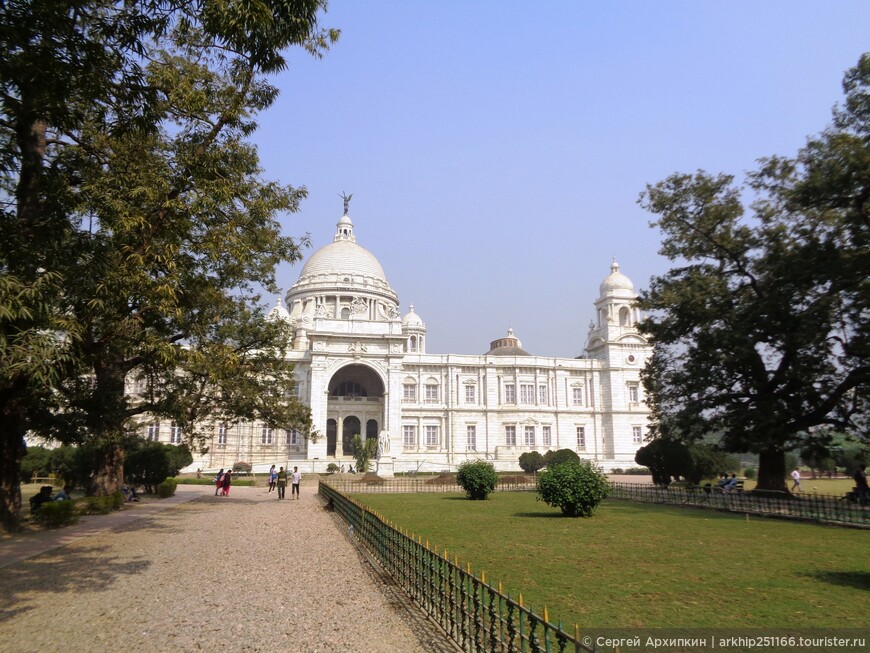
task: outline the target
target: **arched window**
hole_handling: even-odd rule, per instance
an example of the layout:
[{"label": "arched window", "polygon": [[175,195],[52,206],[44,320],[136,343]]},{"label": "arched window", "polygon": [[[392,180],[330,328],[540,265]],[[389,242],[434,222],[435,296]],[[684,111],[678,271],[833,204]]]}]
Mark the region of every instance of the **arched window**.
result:
[{"label": "arched window", "polygon": [[364,387],[359,383],[352,381],[346,381],[339,384],[333,391],[331,396],[356,397],[366,397],[367,393]]},{"label": "arched window", "polygon": [[630,309],[624,306],[619,309],[619,322],[620,326],[630,326],[631,322]]}]

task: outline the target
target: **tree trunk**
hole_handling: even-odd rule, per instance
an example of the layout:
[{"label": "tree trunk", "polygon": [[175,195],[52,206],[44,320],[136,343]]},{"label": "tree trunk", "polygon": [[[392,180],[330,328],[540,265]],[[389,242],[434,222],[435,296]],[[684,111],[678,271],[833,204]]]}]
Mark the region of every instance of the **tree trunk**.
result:
[{"label": "tree trunk", "polygon": [[779,449],[771,449],[760,453],[759,458],[758,480],[756,489],[760,491],[770,491],[780,493],[787,493],[785,461],[785,452]]},{"label": "tree trunk", "polygon": [[21,493],[20,488],[20,470],[21,462],[26,450],[23,443],[23,432],[5,419],[0,429],[0,521],[4,530],[11,532],[20,530]]},{"label": "tree trunk", "polygon": [[124,450],[122,444],[118,442],[108,442],[99,447],[97,467],[92,478],[90,494],[96,496],[105,496],[122,489],[124,480],[123,468],[124,456]]}]

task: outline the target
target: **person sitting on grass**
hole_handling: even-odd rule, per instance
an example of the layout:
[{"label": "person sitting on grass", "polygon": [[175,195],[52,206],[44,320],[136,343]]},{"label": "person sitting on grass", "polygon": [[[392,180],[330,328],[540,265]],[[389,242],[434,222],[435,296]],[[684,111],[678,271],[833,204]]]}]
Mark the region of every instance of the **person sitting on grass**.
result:
[{"label": "person sitting on grass", "polygon": [[63,488],[52,497],[52,501],[60,501],[71,500],[70,495],[72,491],[72,486],[66,484]]},{"label": "person sitting on grass", "polygon": [[52,501],[52,493],[53,487],[50,485],[45,485],[40,488],[39,493],[30,499],[31,513],[38,511],[42,504]]},{"label": "person sitting on grass", "polygon": [[139,502],[138,494],[133,486],[126,486],[126,484],[123,488],[125,498],[125,502]]}]

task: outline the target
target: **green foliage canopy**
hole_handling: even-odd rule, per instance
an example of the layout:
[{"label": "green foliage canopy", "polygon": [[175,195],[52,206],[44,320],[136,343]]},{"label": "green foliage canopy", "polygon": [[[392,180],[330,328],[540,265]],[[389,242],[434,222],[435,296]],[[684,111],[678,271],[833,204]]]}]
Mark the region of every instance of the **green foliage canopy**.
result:
[{"label": "green foliage canopy", "polygon": [[[691,442],[714,430],[724,432],[722,443],[728,451],[759,453],[758,487],[767,490],[785,490],[785,452],[799,446],[804,435],[817,425],[857,429],[865,438],[870,364],[870,200],[870,55],[865,55],[844,77],[845,105],[835,110],[832,127],[807,142],[794,159],[775,157],[765,159],[742,187],[726,174],[674,174],[658,184],[648,186],[639,203],[657,217],[654,223],[664,235],[660,253],[678,264],[666,274],[652,279],[649,290],[642,294],[641,305],[648,315],[642,326],[656,348],[642,377],[653,414],[652,435]],[[749,217],[743,199],[747,194],[754,198]]]},{"label": "green foliage canopy", "polygon": [[[296,45],[319,57],[339,35],[316,25],[326,0],[254,0],[242,3],[213,0],[172,2],[86,0],[75,4],[13,0],[0,4],[0,193],[3,199],[0,234],[0,517],[7,528],[14,528],[17,510],[13,479],[17,480],[24,434],[30,430],[68,442],[88,441],[96,445],[98,461],[93,490],[108,494],[122,482],[123,440],[136,414],[169,416],[193,440],[202,437],[195,425],[259,417],[274,426],[309,431],[308,413],[292,397],[292,368],[282,361],[288,335],[282,325],[265,323],[256,287],[276,291],[273,275],[277,262],[298,260],[305,241],[282,236],[276,214],[296,211],[306,191],[263,179],[256,151],[246,140],[256,127],[255,116],[273,102],[278,92],[263,77],[284,67],[283,50]],[[124,391],[131,381],[141,389],[132,401]]]}]

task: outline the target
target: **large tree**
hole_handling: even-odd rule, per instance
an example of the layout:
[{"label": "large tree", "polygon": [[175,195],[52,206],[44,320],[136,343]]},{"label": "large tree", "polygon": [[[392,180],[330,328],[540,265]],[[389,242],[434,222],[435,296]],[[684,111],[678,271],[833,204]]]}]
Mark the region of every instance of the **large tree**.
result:
[{"label": "large tree", "polygon": [[317,27],[326,0],[126,0],[81,0],[65,3],[48,0],[13,0],[0,4],[0,192],[4,204],[0,229],[0,517],[7,527],[14,527],[19,501],[17,488],[22,438],[29,430],[68,441],[86,441],[99,448],[101,460],[92,491],[109,493],[122,483],[123,441],[138,414],[169,416],[193,438],[198,424],[258,417],[275,426],[307,426],[307,412],[292,397],[292,369],[282,361],[287,331],[263,319],[257,287],[275,291],[273,274],[277,262],[299,260],[302,242],[282,235],[276,214],[295,211],[306,192],[264,180],[255,148],[246,141],[256,127],[255,116],[271,104],[278,93],[265,78],[285,66],[282,51],[297,45],[319,56],[338,35]]},{"label": "large tree", "polygon": [[762,161],[759,169],[740,187],[730,175],[678,174],[647,188],[639,203],[658,217],[653,224],[663,232],[662,254],[677,264],[667,274],[653,278],[640,303],[650,314],[643,326],[656,347],[642,378],[652,407],[652,436],[692,441],[710,432],[721,431],[725,448],[759,454],[759,489],[785,491],[785,452],[799,446],[811,428],[822,425],[855,431],[867,438],[867,404],[870,379],[870,222],[870,55],[844,77],[845,105],[836,110],[831,127],[807,143],[793,159],[774,157]]}]

